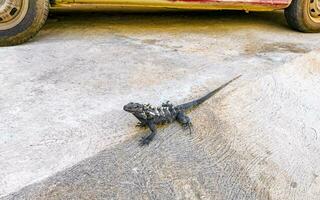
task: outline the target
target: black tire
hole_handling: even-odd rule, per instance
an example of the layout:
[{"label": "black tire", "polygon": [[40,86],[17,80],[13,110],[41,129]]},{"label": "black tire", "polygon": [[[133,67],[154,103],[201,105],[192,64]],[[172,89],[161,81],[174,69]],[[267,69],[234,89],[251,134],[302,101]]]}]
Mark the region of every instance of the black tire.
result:
[{"label": "black tire", "polygon": [[[37,34],[38,32],[44,24],[46,20],[48,15],[49,5],[49,0],[4,0],[4,4],[0,6],[7,6],[5,10],[9,10],[8,13],[3,13],[2,18],[0,12],[0,46],[6,46],[17,45],[23,43],[27,41]],[[12,7],[12,2],[19,6],[19,10],[13,6]],[[11,16],[7,14],[15,14]]]},{"label": "black tire", "polygon": [[318,2],[320,5],[320,0],[292,0],[292,1],[289,7],[285,9],[285,16],[288,23],[290,27],[296,30],[303,32],[320,32],[320,6],[318,6]]}]

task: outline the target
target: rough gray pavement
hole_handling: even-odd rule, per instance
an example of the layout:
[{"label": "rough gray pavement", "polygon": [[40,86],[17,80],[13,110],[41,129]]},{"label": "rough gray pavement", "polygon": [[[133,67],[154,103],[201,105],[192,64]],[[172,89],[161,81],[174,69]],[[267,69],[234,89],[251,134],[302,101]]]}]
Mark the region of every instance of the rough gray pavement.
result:
[{"label": "rough gray pavement", "polygon": [[[319,196],[320,152],[319,130],[320,64],[318,47],[320,34],[301,34],[287,28],[281,12],[244,14],[240,12],[214,12],[210,13],[98,14],[57,14],[51,17],[46,26],[32,42],[20,46],[0,49],[0,195],[5,199],[213,199],[315,199]],[[167,99],[177,104],[198,97],[238,74],[244,74],[241,79],[197,109],[190,113],[196,130],[191,136],[175,123],[160,130],[156,138],[148,147],[138,147],[138,139],[148,131],[134,127],[136,120],[130,115],[122,111],[122,106],[129,101],[149,102],[156,105]]]}]

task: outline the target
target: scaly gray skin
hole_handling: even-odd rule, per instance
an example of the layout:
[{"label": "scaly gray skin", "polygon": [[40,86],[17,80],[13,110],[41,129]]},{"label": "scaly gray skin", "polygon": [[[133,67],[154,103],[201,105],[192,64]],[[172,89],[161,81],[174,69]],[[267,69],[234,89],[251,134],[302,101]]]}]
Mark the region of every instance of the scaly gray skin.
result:
[{"label": "scaly gray skin", "polygon": [[152,131],[148,136],[141,139],[141,145],[145,145],[150,143],[154,137],[157,131],[155,126],[159,124],[164,124],[171,123],[177,120],[185,128],[189,128],[191,132],[192,125],[191,121],[189,117],[185,115],[185,112],[199,105],[205,101],[225,87],[240,77],[240,75],[217,88],[217,89],[198,99],[187,103],[176,106],[168,102],[164,103],[159,107],[154,107],[149,104],[129,103],[123,107],[124,110],[131,113],[140,121],[136,126],[143,127],[147,126]]}]

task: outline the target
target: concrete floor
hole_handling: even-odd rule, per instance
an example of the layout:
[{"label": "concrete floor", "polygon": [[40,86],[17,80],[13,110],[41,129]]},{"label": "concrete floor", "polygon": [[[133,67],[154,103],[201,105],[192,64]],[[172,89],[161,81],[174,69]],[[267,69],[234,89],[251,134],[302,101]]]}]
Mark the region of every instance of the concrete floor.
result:
[{"label": "concrete floor", "polygon": [[[46,25],[33,41],[19,46],[0,49],[0,194],[3,199],[230,199],[300,199],[304,197],[311,199],[319,198],[320,142],[317,135],[320,130],[318,101],[320,93],[319,80],[320,64],[318,47],[320,34],[303,34],[290,30],[287,26],[282,12],[253,13],[216,11],[218,12],[121,14],[113,13],[75,13],[51,15]],[[244,75],[241,79],[190,114],[194,122],[195,132],[190,136],[176,123],[160,130],[155,140],[147,147],[138,147],[138,139],[148,131],[134,127],[137,119],[122,110],[123,105],[131,101],[146,102],[158,105],[167,100],[176,103],[182,103],[200,96],[239,74]]]}]

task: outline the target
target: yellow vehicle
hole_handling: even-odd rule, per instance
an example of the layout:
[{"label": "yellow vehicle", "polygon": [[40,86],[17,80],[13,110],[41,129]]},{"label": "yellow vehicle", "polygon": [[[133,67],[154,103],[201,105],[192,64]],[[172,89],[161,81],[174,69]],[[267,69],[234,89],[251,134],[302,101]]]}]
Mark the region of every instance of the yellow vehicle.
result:
[{"label": "yellow vehicle", "polygon": [[67,10],[71,9],[75,10],[80,9],[111,9],[154,8],[196,9],[217,10],[227,9],[232,10],[261,11],[270,11],[280,9],[285,9],[285,16],[290,27],[302,32],[320,32],[320,0],[0,0],[0,46],[15,45],[20,44],[30,39],[38,32],[45,22],[50,9]]}]

